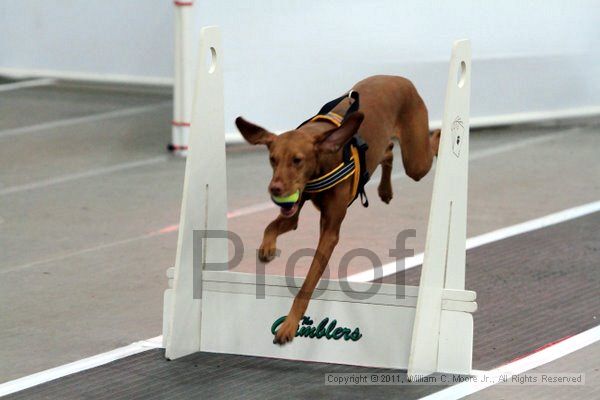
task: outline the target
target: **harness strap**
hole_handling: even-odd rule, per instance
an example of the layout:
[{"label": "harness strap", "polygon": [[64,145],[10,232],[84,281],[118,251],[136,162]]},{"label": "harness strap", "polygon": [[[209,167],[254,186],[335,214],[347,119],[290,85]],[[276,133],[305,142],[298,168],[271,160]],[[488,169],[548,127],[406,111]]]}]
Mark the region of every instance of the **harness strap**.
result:
[{"label": "harness strap", "polygon": [[[299,128],[309,122],[313,121],[315,118],[325,116],[331,113],[334,108],[345,99],[349,97],[354,100],[346,112],[340,124],[334,123],[339,127],[342,122],[352,113],[358,110],[360,105],[359,97],[359,93],[355,91],[351,91],[325,104],[319,111],[316,116],[310,118],[306,120],[297,127]],[[334,113],[332,114],[339,115]]]},{"label": "harness strap", "polygon": [[306,185],[303,192],[310,193],[316,193],[324,191],[353,176],[355,172],[355,163],[353,159],[352,162],[347,164],[343,162],[336,167],[336,168],[325,175],[310,181]]},{"label": "harness strap", "polygon": [[312,121],[310,122],[315,121],[324,120],[332,123],[338,127],[340,127],[342,123],[344,118],[338,114],[333,112],[328,112],[327,114],[323,115],[319,114],[309,120]]},{"label": "harness strap", "polygon": [[353,202],[357,195],[361,174],[361,166],[359,152],[356,146],[351,146],[352,158],[354,164],[359,167],[354,169],[357,171],[354,173],[354,177],[352,187],[352,199],[350,204]]}]

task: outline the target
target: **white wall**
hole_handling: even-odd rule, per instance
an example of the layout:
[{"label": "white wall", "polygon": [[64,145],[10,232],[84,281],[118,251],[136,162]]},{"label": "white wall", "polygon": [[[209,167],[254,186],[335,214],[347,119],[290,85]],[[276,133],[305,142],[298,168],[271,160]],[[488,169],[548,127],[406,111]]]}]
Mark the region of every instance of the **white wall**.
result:
[{"label": "white wall", "polygon": [[165,0],[0,0],[0,73],[7,70],[26,73],[30,71],[60,75],[64,73],[95,77],[100,74],[110,79],[134,77],[169,82],[172,74],[173,20],[173,2]]},{"label": "white wall", "polygon": [[[453,1],[383,0],[364,1],[334,0],[264,0],[260,1],[196,0],[196,33],[202,25],[220,25],[223,33],[227,131],[234,131],[232,120],[240,114],[273,130],[289,129],[363,77],[377,73],[400,74],[413,79],[429,106],[431,119],[440,119],[451,43],[456,38],[471,38],[473,47],[473,77],[472,116],[479,121],[515,120],[574,112],[600,112],[600,1],[586,0],[511,0],[497,1],[457,0]],[[170,0],[22,0],[0,2],[0,73],[7,68],[127,75],[168,80],[172,73],[172,8]]]}]

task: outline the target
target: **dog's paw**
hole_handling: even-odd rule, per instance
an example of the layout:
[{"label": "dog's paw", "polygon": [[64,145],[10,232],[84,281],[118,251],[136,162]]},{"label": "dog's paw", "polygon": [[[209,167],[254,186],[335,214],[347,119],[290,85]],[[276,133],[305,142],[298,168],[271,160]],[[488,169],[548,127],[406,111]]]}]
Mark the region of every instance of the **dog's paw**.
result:
[{"label": "dog's paw", "polygon": [[295,336],[296,332],[298,328],[298,324],[288,323],[286,319],[279,328],[275,334],[273,342],[275,344],[283,345],[293,340]]},{"label": "dog's paw", "polygon": [[384,203],[389,204],[393,197],[393,192],[391,186],[392,185],[379,185],[378,189],[378,193],[380,198]]},{"label": "dog's paw", "polygon": [[268,245],[262,244],[259,249],[258,252],[258,257],[261,262],[266,263],[270,262],[271,261],[276,257],[277,251],[277,250],[274,244],[272,245]]}]

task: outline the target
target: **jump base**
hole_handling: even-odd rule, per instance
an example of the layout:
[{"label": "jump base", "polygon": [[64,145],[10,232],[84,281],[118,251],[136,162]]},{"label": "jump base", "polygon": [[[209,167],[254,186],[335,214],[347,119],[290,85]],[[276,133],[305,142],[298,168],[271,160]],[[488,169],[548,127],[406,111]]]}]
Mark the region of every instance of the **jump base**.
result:
[{"label": "jump base", "polygon": [[[257,283],[257,276],[253,274],[219,271],[203,271],[201,335],[200,351],[246,355],[386,368],[407,369],[417,300],[418,287],[386,284],[350,283],[353,293],[342,286],[341,281],[327,280],[320,282],[299,329],[299,334],[290,345],[281,346],[273,344],[272,328],[280,318],[286,315],[301,281],[281,276],[266,276],[258,278],[266,281]],[[464,350],[458,355],[451,351],[439,355],[440,371],[467,374],[471,372],[473,319],[471,313],[476,310],[475,292],[446,290],[443,295],[442,324],[439,340],[444,342],[443,348]]]}]

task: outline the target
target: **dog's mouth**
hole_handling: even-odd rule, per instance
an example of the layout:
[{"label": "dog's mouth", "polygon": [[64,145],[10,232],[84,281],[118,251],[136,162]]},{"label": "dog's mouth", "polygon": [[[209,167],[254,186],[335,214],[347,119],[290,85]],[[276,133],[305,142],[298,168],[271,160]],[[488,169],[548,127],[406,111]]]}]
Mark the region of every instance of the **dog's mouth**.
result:
[{"label": "dog's mouth", "polygon": [[299,190],[288,196],[280,197],[275,196],[271,196],[272,201],[278,206],[280,207],[280,212],[282,216],[287,218],[291,217],[298,211],[301,194]]},{"label": "dog's mouth", "polygon": [[280,214],[285,217],[287,218],[291,217],[297,212],[298,208],[298,203],[294,203],[291,207],[284,207],[280,206]]}]

